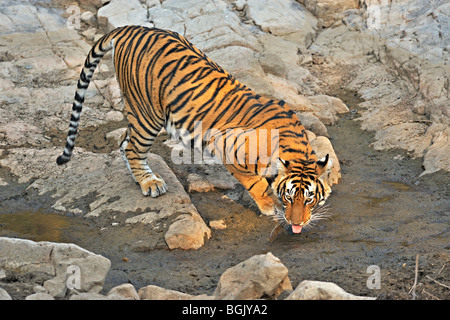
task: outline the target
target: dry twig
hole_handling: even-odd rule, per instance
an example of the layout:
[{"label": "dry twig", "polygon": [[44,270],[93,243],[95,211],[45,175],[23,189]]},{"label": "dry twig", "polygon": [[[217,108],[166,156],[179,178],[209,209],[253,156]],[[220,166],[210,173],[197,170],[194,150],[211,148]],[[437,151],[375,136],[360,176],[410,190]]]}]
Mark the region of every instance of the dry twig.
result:
[{"label": "dry twig", "polygon": [[414,301],[416,298],[416,294],[415,292],[417,284],[418,274],[418,266],[419,254],[416,255],[415,272],[415,276],[414,283],[409,293],[412,293],[413,299]]},{"label": "dry twig", "polygon": [[428,295],[433,299],[436,300],[440,300],[439,298],[428,292],[424,289],[423,288],[422,293],[424,293]]},{"label": "dry twig", "polygon": [[431,280],[439,285],[444,287],[448,289],[450,289],[450,286],[444,284],[439,282],[436,280],[427,275],[426,278],[430,279]]}]

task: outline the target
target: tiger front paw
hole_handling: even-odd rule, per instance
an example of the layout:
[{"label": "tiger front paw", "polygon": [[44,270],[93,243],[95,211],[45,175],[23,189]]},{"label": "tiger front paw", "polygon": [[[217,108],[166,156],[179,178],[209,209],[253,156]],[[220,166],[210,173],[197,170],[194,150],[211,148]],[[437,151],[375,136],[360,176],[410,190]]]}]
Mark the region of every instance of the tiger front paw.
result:
[{"label": "tiger front paw", "polygon": [[159,175],[155,174],[151,175],[153,176],[148,176],[143,179],[143,180],[139,182],[142,192],[145,196],[157,197],[167,192],[167,186],[165,182]]},{"label": "tiger front paw", "polygon": [[258,199],[257,204],[262,214],[266,215],[267,216],[271,216],[276,215],[283,211],[282,207],[277,199],[273,199],[272,197],[264,197],[266,198],[261,199],[263,198]]}]

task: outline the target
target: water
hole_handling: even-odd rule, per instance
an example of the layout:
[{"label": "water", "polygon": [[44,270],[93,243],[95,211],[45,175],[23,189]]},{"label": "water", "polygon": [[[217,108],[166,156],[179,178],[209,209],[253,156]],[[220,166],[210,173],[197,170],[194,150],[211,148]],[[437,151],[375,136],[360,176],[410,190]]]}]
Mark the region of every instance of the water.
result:
[{"label": "water", "polygon": [[41,211],[25,211],[27,212],[10,213],[0,214],[0,230],[7,234],[21,238],[25,238],[36,241],[68,242],[70,241],[64,234],[71,226],[73,224],[70,218],[60,215],[51,214]]}]

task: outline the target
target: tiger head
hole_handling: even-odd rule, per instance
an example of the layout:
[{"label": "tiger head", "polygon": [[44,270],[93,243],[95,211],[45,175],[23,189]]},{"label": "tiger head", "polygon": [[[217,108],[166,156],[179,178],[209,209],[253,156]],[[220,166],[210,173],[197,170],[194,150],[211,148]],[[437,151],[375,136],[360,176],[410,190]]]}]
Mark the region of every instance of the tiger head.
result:
[{"label": "tiger head", "polygon": [[323,178],[331,165],[331,161],[328,154],[318,161],[300,161],[292,160],[288,161],[279,159],[278,168],[278,176],[273,186],[280,201],[283,204],[284,212],[278,212],[275,217],[279,224],[288,230],[290,226],[293,233],[300,233],[303,227],[307,225],[312,221],[322,219],[326,217],[326,211],[319,209],[325,202],[332,190]]}]

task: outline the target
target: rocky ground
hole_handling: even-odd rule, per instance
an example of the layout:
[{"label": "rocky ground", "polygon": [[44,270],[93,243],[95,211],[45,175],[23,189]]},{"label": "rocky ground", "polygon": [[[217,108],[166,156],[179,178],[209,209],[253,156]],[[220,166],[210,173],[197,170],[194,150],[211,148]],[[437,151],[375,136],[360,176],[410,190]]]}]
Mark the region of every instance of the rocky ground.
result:
[{"label": "rocky ground", "polygon": [[221,276],[213,295],[192,295],[152,285],[145,286],[136,291],[133,285],[128,283],[113,287],[105,296],[99,293],[103,288],[104,281],[111,264],[108,259],[85,250],[74,244],[63,244],[47,242],[35,242],[28,240],[18,239],[0,238],[0,256],[9,256],[8,260],[0,259],[0,266],[6,270],[1,269],[0,280],[7,282],[4,286],[7,290],[0,288],[0,300],[13,300],[8,292],[18,295],[17,277],[33,276],[20,288],[21,293],[27,292],[33,292],[25,297],[26,300],[50,300],[67,297],[72,300],[244,300],[265,298],[274,300],[283,293],[286,300],[316,300],[320,299],[357,300],[372,299],[364,297],[359,297],[348,293],[333,283],[313,281],[303,281],[294,291],[288,276],[288,270],[277,257],[270,253],[256,255],[226,270]]},{"label": "rocky ground", "polygon": [[[274,254],[291,264],[308,263],[319,268],[316,274],[289,266],[290,272],[295,274],[295,285],[309,275],[318,280],[335,281],[347,290],[354,287],[346,272],[361,260],[357,255],[362,254],[376,265],[392,253],[400,253],[383,271],[396,294],[383,287],[382,298],[408,298],[407,285],[390,274],[398,266],[411,268],[416,253],[428,245],[427,268],[436,282],[448,276],[448,233],[450,149],[449,105],[450,5],[444,1],[355,1],[299,0],[143,1],[135,0],[57,1],[22,0],[1,2],[0,10],[0,233],[11,238],[28,235],[13,228],[13,217],[38,216],[33,225],[44,219],[55,231],[43,240],[71,242],[110,258],[112,266],[103,291],[129,281],[139,288],[155,284],[187,293],[213,295],[220,275],[228,268],[262,251],[285,251]],[[175,165],[171,160],[173,145],[162,132],[149,156],[154,170],[163,176],[169,187],[168,194],[155,199],[143,197],[120,159],[116,141],[126,124],[122,113],[123,105],[109,55],[100,63],[88,90],[74,157],[67,165],[59,167],[54,163],[64,144],[76,81],[82,64],[92,44],[105,32],[123,24],[136,24],[171,29],[183,35],[225,69],[257,92],[289,102],[309,131],[310,140],[319,155],[328,153],[332,155],[334,166],[328,178],[333,186],[341,180],[341,167],[348,184],[336,185],[330,205],[353,223],[363,220],[356,235],[341,218],[342,230],[353,241],[351,245],[340,240],[339,232],[329,224],[305,235],[302,250],[290,239],[282,238],[272,247],[265,243],[274,223],[257,217],[257,210],[248,195],[224,169],[208,165]],[[423,270],[423,298],[448,298],[447,288],[426,279]],[[391,210],[399,214],[391,227],[384,223],[371,227],[374,216],[360,213],[366,210],[375,214]],[[142,265],[158,260],[161,269],[174,268],[181,276],[166,275],[163,271],[144,273]],[[295,255],[306,254],[310,250],[320,250],[322,264]],[[336,252],[351,247],[352,256],[340,255],[335,262],[326,252]],[[372,296],[359,276],[355,294]],[[203,268],[190,260],[195,256],[215,270],[201,274]],[[379,231],[390,234],[391,242],[403,249],[387,247]],[[417,211],[408,205],[423,196],[424,209]],[[175,253],[166,249],[198,249],[198,253]],[[315,241],[338,241],[337,247],[321,245]],[[27,233],[32,238],[44,233],[45,227]],[[402,270],[402,279],[411,279],[415,273]],[[353,129],[343,134],[335,129],[345,125]],[[425,227],[412,222],[417,219],[428,219]],[[355,149],[359,154],[345,152],[353,143]],[[364,199],[369,199],[372,207],[367,209]],[[21,299],[28,294],[10,294]],[[214,260],[212,246],[219,252]],[[372,179],[379,189],[372,191]],[[329,237],[317,234],[329,230]],[[395,225],[408,224],[408,230]],[[0,255],[0,262],[11,259]],[[365,164],[357,170],[355,162]],[[225,252],[227,246],[233,249],[233,253]],[[254,248],[242,242],[254,242]],[[373,135],[359,131],[359,126]],[[394,165],[377,164],[388,161]],[[348,205],[360,201],[360,206]]]}]

